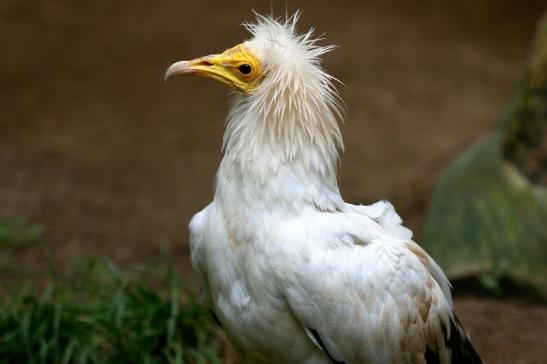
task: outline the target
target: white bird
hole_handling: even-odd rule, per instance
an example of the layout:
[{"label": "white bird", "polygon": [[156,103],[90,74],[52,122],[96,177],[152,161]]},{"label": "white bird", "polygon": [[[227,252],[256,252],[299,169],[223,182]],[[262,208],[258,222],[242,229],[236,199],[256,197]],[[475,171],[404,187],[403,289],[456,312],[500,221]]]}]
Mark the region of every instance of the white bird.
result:
[{"label": "white bird", "polygon": [[319,46],[311,31],[299,36],[295,31],[298,14],[282,21],[258,14],[255,24],[244,24],[252,35],[251,39],[221,53],[175,63],[166,70],[166,78],[177,75],[195,75],[214,79],[235,89],[226,124],[223,147],[224,155],[217,174],[214,200],[193,217],[189,225],[192,265],[208,306],[245,363],[482,363],[453,312],[450,285],[442,270],[415,242],[390,203],[384,201],[368,206],[356,206],[343,201],[336,181],[336,168],[342,141],[338,120],[340,116],[339,99],[331,78],[321,67],[320,56],[331,50],[332,46]]}]

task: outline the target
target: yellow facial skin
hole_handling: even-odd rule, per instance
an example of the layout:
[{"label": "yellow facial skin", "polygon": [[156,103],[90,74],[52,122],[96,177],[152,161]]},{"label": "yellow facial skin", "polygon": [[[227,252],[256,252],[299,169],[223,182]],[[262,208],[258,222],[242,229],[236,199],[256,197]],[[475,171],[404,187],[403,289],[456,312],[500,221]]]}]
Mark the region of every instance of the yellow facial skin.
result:
[{"label": "yellow facial skin", "polygon": [[194,75],[202,77],[211,78],[230,86],[237,90],[248,94],[253,92],[258,87],[263,76],[264,71],[260,62],[254,53],[242,43],[234,47],[227,50],[220,54],[210,55],[194,59],[195,60],[177,62],[171,65],[167,70],[165,74],[165,80],[175,76],[190,75]]}]

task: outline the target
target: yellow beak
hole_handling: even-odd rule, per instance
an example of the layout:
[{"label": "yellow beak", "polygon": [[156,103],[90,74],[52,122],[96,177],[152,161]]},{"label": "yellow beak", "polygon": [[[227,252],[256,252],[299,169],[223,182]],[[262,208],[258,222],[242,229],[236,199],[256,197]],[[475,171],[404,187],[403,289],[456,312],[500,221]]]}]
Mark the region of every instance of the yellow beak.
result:
[{"label": "yellow beak", "polygon": [[166,82],[170,78],[175,76],[192,75],[216,79],[221,78],[221,82],[227,71],[221,66],[213,62],[214,58],[218,55],[212,55],[210,56],[203,57],[188,61],[180,61],[173,64],[166,71],[164,78]]},{"label": "yellow beak", "polygon": [[220,54],[210,55],[192,60],[188,61],[180,61],[173,64],[167,69],[164,77],[165,81],[174,76],[193,75],[214,79],[222,83],[230,86],[242,92],[249,93],[256,89],[263,73],[262,68],[258,59],[248,48],[243,45],[239,45]]}]

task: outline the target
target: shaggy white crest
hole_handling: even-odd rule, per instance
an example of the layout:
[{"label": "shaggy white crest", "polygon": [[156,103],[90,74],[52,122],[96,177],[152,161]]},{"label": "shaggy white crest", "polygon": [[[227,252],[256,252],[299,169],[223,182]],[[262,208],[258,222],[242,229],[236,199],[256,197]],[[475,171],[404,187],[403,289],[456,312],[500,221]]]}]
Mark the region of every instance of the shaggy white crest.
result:
[{"label": "shaggy white crest", "polygon": [[318,46],[319,39],[313,38],[313,29],[302,35],[297,34],[295,28],[299,17],[298,13],[283,22],[279,22],[269,17],[257,15],[257,22],[244,24],[254,37],[244,44],[257,54],[265,69],[265,77],[257,90],[250,94],[234,93],[233,100],[228,118],[224,142],[225,152],[233,158],[254,156],[265,153],[277,159],[274,163],[289,162],[299,158],[305,167],[324,174],[332,173],[338,158],[338,150],[344,147],[337,121],[341,114],[338,94],[332,82],[333,78],[322,69],[320,56],[333,49],[333,46]]}]

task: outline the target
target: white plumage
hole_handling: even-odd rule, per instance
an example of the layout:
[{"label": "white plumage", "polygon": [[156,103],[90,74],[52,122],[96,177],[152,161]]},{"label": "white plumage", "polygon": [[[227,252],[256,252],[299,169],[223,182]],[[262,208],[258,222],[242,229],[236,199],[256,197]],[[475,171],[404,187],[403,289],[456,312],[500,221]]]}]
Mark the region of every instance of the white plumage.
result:
[{"label": "white plumage", "polygon": [[195,74],[216,79],[235,88],[224,137],[224,156],[218,171],[214,199],[206,208],[194,216],[190,224],[191,260],[207,305],[212,310],[245,363],[431,363],[481,362],[453,314],[449,282],[440,268],[411,238],[411,232],[403,226],[392,205],[384,201],[368,206],[356,206],[343,202],[336,182],[336,166],[342,141],[337,121],[340,115],[338,97],[330,76],[320,67],[320,56],[333,48],[318,46],[311,32],[297,36],[295,29],[297,15],[283,22],[258,15],[256,23],[246,25],[253,38],[221,54],[178,63],[169,68],[166,77],[178,74]]}]

